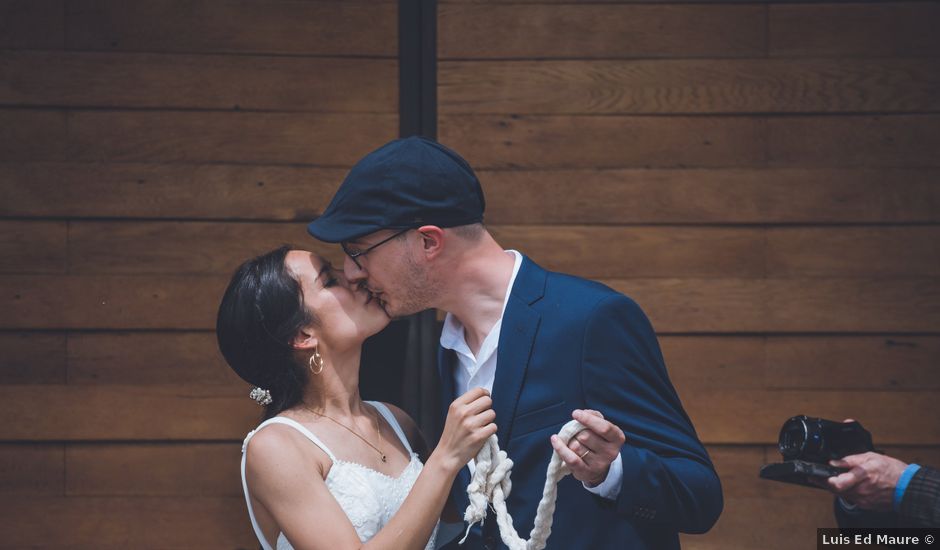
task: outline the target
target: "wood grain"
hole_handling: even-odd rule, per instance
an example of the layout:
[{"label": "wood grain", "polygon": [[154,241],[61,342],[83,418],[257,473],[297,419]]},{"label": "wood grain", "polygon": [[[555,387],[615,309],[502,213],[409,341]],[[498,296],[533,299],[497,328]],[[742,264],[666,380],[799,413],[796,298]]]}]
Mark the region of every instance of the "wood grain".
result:
[{"label": "wood grain", "polygon": [[26,51],[0,53],[0,103],[9,106],[30,106],[189,109],[264,110],[299,112],[353,112],[398,114],[397,61],[389,59],[318,58],[212,55],[185,55]]},{"label": "wood grain", "polygon": [[241,0],[211,1],[164,0],[131,4],[120,0],[70,0],[66,21],[66,45],[69,50],[104,50],[192,53],[215,52],[396,57],[397,53],[397,5],[393,2],[294,2],[283,0],[260,3]]},{"label": "wood grain", "polygon": [[[835,336],[825,335],[785,336],[734,336],[712,335],[691,336],[663,334],[659,339],[671,380],[680,392],[720,389],[809,389],[940,390],[940,336]],[[219,384],[241,389],[246,385],[232,373],[219,354],[214,333],[204,332],[76,332],[68,334],[68,384],[88,384],[147,385],[158,384]],[[44,362],[47,346],[32,343],[39,335],[9,333],[0,335],[0,342],[19,337],[23,343],[20,353],[29,358],[36,369],[51,368],[55,361]],[[46,383],[33,377],[7,378],[7,383]],[[65,353],[63,348],[55,357],[64,373]],[[65,383],[63,374],[48,383]]]},{"label": "wood grain", "polygon": [[223,385],[244,390],[247,386],[228,366],[220,354],[214,332],[75,332],[68,335],[68,381],[70,385],[158,385],[162,384],[195,385]]},{"label": "wood grain", "polygon": [[64,15],[64,0],[0,0],[0,49],[60,49],[64,47],[65,24]]},{"label": "wood grain", "polygon": [[240,477],[241,443],[194,443],[190,444],[154,443],[76,443],[67,445],[65,456],[65,468],[68,473],[66,491],[67,496],[243,496]]},{"label": "wood grain", "polygon": [[95,162],[142,162],[191,163],[219,162],[240,163],[302,164],[348,168],[368,152],[397,136],[398,116],[389,114],[329,113],[312,114],[177,111],[171,112],[143,111],[82,111],[0,110],[0,161],[49,160],[77,160]]},{"label": "wood grain", "polygon": [[[166,386],[118,386],[114,385],[40,386],[0,386],[0,410],[9,421],[0,431],[0,440],[60,441],[133,440],[165,440],[240,441],[260,420],[261,410],[245,393],[245,388],[233,388],[219,385],[203,386],[190,384]],[[45,404],[42,408],[30,406],[40,399]]]},{"label": "wood grain", "polygon": [[65,457],[64,445],[60,444],[14,443],[0,443],[0,501],[14,501],[24,495],[56,495],[61,496],[65,494]]},{"label": "wood grain", "polygon": [[767,119],[769,162],[774,166],[908,167],[940,166],[940,158],[937,154],[937,145],[940,141],[940,115],[924,114],[918,115],[866,116],[812,117],[799,116]]},{"label": "wood grain", "polygon": [[934,332],[940,320],[940,287],[934,278],[891,279],[853,279],[621,279],[604,281],[617,290],[637,300],[659,332],[830,332]]},{"label": "wood grain", "polygon": [[438,10],[438,59],[473,58],[530,58],[703,57],[743,57],[764,55],[765,47],[766,12],[762,6],[734,5],[713,6],[671,5],[570,5],[442,4]]},{"label": "wood grain", "polygon": [[67,356],[66,333],[0,332],[0,384],[65,384],[67,377]]},{"label": "wood grain", "polygon": [[940,51],[940,37],[935,31],[935,23],[940,17],[940,6],[933,2],[900,2],[840,3],[769,4],[769,55],[774,56],[803,56],[822,55],[839,57],[920,56],[936,57]]},{"label": "wood grain", "polygon": [[158,497],[57,497],[25,496],[21,498],[0,500],[0,528],[6,535],[5,545],[16,548],[58,548],[115,550],[132,546],[139,548],[173,548],[194,547],[218,549],[227,548],[253,548],[257,546],[243,497],[201,497],[185,496],[176,498]]},{"label": "wood grain", "polygon": [[[836,223],[937,222],[940,218],[940,171],[895,169],[785,169],[648,170],[547,170],[503,171],[480,170],[478,174],[487,196],[487,223],[554,224],[598,223],[607,224],[716,223]],[[538,208],[520,208],[519,204],[537,204]]]},{"label": "wood grain", "polygon": [[780,336],[692,336],[660,335],[659,340],[671,380],[681,395],[715,389],[889,390],[899,391],[940,389],[940,338],[933,336],[844,336],[822,335]]},{"label": "wood grain", "polygon": [[522,169],[621,168],[755,167],[764,165],[766,160],[764,121],[746,117],[670,117],[666,118],[633,116],[526,116],[512,114],[508,115],[443,115],[439,116],[441,141],[455,148],[476,168]]},{"label": "wood grain", "polygon": [[65,273],[67,264],[67,224],[63,222],[45,222],[0,220],[0,273]]},{"label": "wood grain", "polygon": [[[660,333],[692,332],[739,333],[773,332],[796,333],[818,332],[897,333],[912,332],[935,333],[940,321],[940,285],[935,277],[898,279],[852,278],[743,279],[739,278],[655,278],[605,279],[601,281],[637,300]],[[213,329],[218,303],[227,283],[227,276],[175,275],[133,275],[11,276],[0,276],[0,296],[9,315],[1,319],[0,328],[8,330],[35,329],[147,329],[200,330]]]},{"label": "wood grain", "polygon": [[895,336],[877,337],[849,337],[827,336],[805,338],[783,337],[767,338],[766,343],[766,362],[764,368],[764,379],[767,387],[786,389],[867,389],[875,388],[900,390],[921,389],[940,389],[940,342],[934,337]]},{"label": "wood grain", "polygon": [[678,114],[890,112],[936,111],[940,106],[940,58],[919,59],[773,59],[640,60],[516,61],[446,61],[439,63],[438,93],[441,113],[594,114]]},{"label": "wood grain", "polygon": [[70,238],[70,270],[77,274],[110,273],[138,274],[161,273],[172,275],[202,274],[231,276],[242,262],[283,245],[288,244],[323,255],[340,266],[344,256],[339,246],[320,242],[308,235],[305,224],[219,223],[194,222],[72,222]]},{"label": "wood grain", "polygon": [[768,390],[714,390],[709,392],[685,393],[680,395],[685,409],[692,420],[700,439],[708,444],[776,444],[780,428],[785,420],[798,414],[830,419],[854,418],[860,420],[879,444],[935,446],[940,444],[940,418],[925,413],[932,410],[938,396],[937,391],[916,391],[906,392],[884,391]]},{"label": "wood grain", "polygon": [[324,210],[346,174],[345,169],[266,165],[258,166],[231,164],[172,165],[156,163],[110,163],[10,162],[0,164],[0,187],[5,199],[0,205],[0,215],[33,217],[104,218],[246,219],[310,221]]},{"label": "wood grain", "polygon": [[[940,171],[935,169],[663,169],[476,171],[487,197],[487,224],[562,224],[775,223],[934,223],[940,221]],[[0,215],[21,217],[214,219],[233,220],[309,221],[324,210],[345,176],[347,170],[289,166],[218,164],[179,165],[130,163],[0,162],[0,189],[5,199],[0,205]],[[538,205],[533,208],[519,208],[520,204]]]}]

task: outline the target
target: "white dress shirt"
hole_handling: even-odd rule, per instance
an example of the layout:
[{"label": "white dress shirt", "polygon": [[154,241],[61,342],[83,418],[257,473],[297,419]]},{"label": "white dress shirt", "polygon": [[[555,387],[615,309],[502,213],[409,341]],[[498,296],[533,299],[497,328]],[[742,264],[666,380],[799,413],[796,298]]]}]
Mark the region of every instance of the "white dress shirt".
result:
[{"label": "white dress shirt", "polygon": [[[448,312],[445,317],[440,343],[443,348],[453,350],[457,355],[458,363],[454,371],[456,397],[464,394],[472,388],[481,387],[492,393],[497,365],[497,352],[502,320],[514,282],[522,264],[522,255],[516,250],[506,250],[513,256],[515,261],[512,274],[505,295],[500,317],[493,326],[481,345],[478,353],[474,355],[466,341],[464,327],[456,316]],[[619,453],[611,465],[606,480],[594,487],[584,485],[587,490],[608,499],[616,499],[620,491],[622,479],[622,459]],[[468,466],[472,474],[476,466],[472,458]]]}]

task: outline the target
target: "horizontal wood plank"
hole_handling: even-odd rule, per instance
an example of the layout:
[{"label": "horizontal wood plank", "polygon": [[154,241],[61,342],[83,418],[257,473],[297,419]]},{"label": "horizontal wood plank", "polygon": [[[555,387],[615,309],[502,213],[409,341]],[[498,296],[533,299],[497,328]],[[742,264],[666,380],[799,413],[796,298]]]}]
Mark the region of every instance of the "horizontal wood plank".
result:
[{"label": "horizontal wood plank", "polygon": [[104,50],[199,53],[207,52],[321,55],[397,56],[397,5],[393,2],[296,2],[282,0],[260,3],[239,0],[211,1],[163,0],[154,2],[130,3],[120,0],[70,0],[66,21],[66,47],[71,50]]},{"label": "horizontal wood plank", "polygon": [[940,166],[940,156],[936,155],[940,142],[940,115],[919,115],[811,117],[800,116],[767,119],[769,163],[774,166],[794,166],[897,167]]},{"label": "horizontal wood plank", "polygon": [[173,111],[56,111],[1,109],[0,116],[0,161],[49,160],[79,160],[83,161],[195,163],[216,162],[286,164],[303,164],[338,167],[349,167],[366,153],[398,136],[398,114],[320,113],[293,114],[282,113]]},{"label": "horizontal wood plank", "polygon": [[[487,197],[487,224],[840,223],[927,223],[940,221],[940,169],[815,169],[785,168],[781,169],[720,169],[476,171]],[[19,217],[225,219],[309,221],[323,211],[345,175],[347,170],[289,166],[209,165],[174,165],[130,163],[0,162],[1,215]],[[519,208],[520,204],[538,204],[538,208]]]},{"label": "horizontal wood plank", "polygon": [[828,277],[851,276],[883,277],[940,276],[940,226],[918,226],[914,227],[835,227],[823,229],[815,228],[767,228],[764,253],[766,272],[772,277]]},{"label": "horizontal wood plank", "polygon": [[769,55],[774,56],[808,56],[819,55],[845,57],[850,56],[937,56],[940,51],[940,35],[936,34],[935,22],[940,19],[940,7],[934,2],[892,2],[838,3],[774,3],[769,6]]},{"label": "horizontal wood plank", "polygon": [[65,494],[65,453],[63,444],[1,443],[0,449],[0,500],[10,501],[19,498],[11,495],[56,495],[61,496]]},{"label": "horizontal wood plank", "polygon": [[241,496],[240,471],[241,445],[237,443],[146,444],[138,443],[113,443],[93,444],[78,443],[68,444],[65,454],[65,467],[67,474],[66,494],[70,496]]},{"label": "horizontal wood plank", "polygon": [[0,53],[0,103],[9,106],[35,106],[121,108],[208,109],[338,112],[398,113],[397,61],[381,59],[317,58],[210,55],[174,55],[29,51]]},{"label": "horizontal wood plank", "polygon": [[935,278],[885,279],[769,279],[763,280],[729,279],[625,279],[601,281],[637,300],[649,316],[657,330],[663,332],[922,332],[933,333],[940,324],[940,287]]},{"label": "horizontal wood plank", "polygon": [[[672,381],[681,392],[714,389],[840,389],[913,390],[940,389],[940,338],[932,336],[769,336],[673,335],[659,334],[659,340]],[[228,367],[219,353],[214,332],[82,332],[60,333],[0,332],[4,384],[60,384],[81,385],[224,385],[241,391],[246,386]]]},{"label": "horizontal wood plank", "polygon": [[67,377],[67,349],[65,333],[0,332],[0,384],[65,384]]},{"label": "horizontal wood plank", "polygon": [[[940,284],[934,277],[893,279],[855,278],[796,279],[666,278],[604,279],[605,283],[639,301],[660,333],[691,332],[792,332],[935,333],[940,323]],[[9,315],[0,320],[0,328],[10,330],[33,329],[213,329],[218,304],[229,278],[225,276],[133,275],[13,276],[0,276],[0,296]]]},{"label": "horizontal wood plank", "polygon": [[883,445],[912,445],[935,446],[940,444],[940,417],[932,413],[939,394],[935,391],[915,391],[907,392],[885,391],[763,390],[714,390],[710,392],[686,392],[680,394],[685,409],[691,418],[701,440],[710,444],[776,444],[781,426],[788,418],[799,414],[836,420],[850,418],[858,419],[873,434],[873,439]]},{"label": "horizontal wood plank", "polygon": [[244,390],[247,386],[227,365],[221,355],[214,332],[75,332],[68,335],[68,381],[70,385],[149,385],[172,384],[223,385]]},{"label": "horizontal wood plank", "polygon": [[699,117],[587,116],[459,115],[442,114],[439,118],[439,133],[441,141],[459,151],[473,167],[506,169],[531,168],[617,168],[754,167],[766,165],[764,120],[746,117]]},{"label": "horizontal wood plank", "polygon": [[45,222],[0,220],[0,273],[65,273],[67,265],[67,224],[63,222]]},{"label": "horizontal wood plank", "polygon": [[661,5],[585,5],[442,4],[438,10],[438,55],[440,59],[470,58],[564,58],[667,57],[736,57],[761,56],[765,53],[766,12],[762,6],[736,5],[703,6]]},{"label": "horizontal wood plank", "polygon": [[111,273],[140,274],[144,273],[232,275],[242,262],[283,245],[288,244],[323,255],[340,266],[343,259],[342,249],[334,244],[323,243],[312,238],[307,232],[304,224],[219,223],[197,222],[72,222],[70,238],[70,269],[76,274],[99,273]]},{"label": "horizontal wood plank", "polygon": [[55,548],[116,550],[130,546],[137,548],[176,548],[195,547],[211,549],[253,548],[257,546],[243,497],[228,496],[224,497],[59,497],[25,496],[20,498],[0,500],[0,528],[5,534],[5,545],[16,548]]},{"label": "horizontal wood plank", "polygon": [[[0,405],[4,418],[10,419],[5,428],[0,428],[0,440],[52,441],[155,440],[241,441],[247,433],[259,423],[262,410],[247,395],[246,389],[218,385],[204,386],[188,385],[158,386],[77,385],[73,386],[0,386],[3,401]],[[30,406],[38,400],[43,400],[44,407]]]},{"label": "horizontal wood plank", "polygon": [[725,498],[723,512],[713,529],[704,535],[680,535],[681,547],[693,550],[715,550],[731,548],[743,550],[788,550],[794,548],[812,548],[816,542],[816,528],[837,526],[832,509],[832,495],[823,491],[806,488],[800,497],[784,499],[748,498]]},{"label": "horizontal wood plank", "polygon": [[596,114],[674,114],[893,112],[937,111],[940,107],[940,59],[775,59],[531,61],[443,61],[438,68],[438,93],[441,113]]},{"label": "horizontal wood plank", "polygon": [[[785,228],[556,226],[489,226],[489,230],[504,247],[521,250],[549,269],[591,278],[678,277],[794,278],[805,277],[923,277],[940,275],[940,227],[926,226],[872,228],[864,227]],[[341,266],[345,258],[339,247],[309,238],[302,224],[222,223],[201,222],[70,222],[68,264],[69,274],[231,274],[241,262],[284,243],[315,252]],[[15,255],[9,260],[23,272],[30,272],[29,252],[21,263]],[[42,222],[24,222],[42,228]]]},{"label": "horizontal wood plank", "polygon": [[215,325],[215,317],[220,300],[228,282],[227,277],[178,276],[164,275],[153,277],[128,276],[124,277],[88,276],[0,276],[0,292],[9,315],[2,317],[1,329],[51,329],[55,328],[88,329],[212,329]]},{"label": "horizontal wood plank", "polygon": [[302,220],[310,221],[324,210],[346,174],[345,169],[288,166],[212,165],[180,165],[128,163],[110,164],[103,163],[9,162],[0,164],[0,188],[6,200],[0,203],[0,215],[80,218],[85,217]]},{"label": "horizontal wood plank", "polygon": [[766,387],[785,389],[856,389],[875,388],[905,390],[916,389],[940,389],[940,341],[935,337],[914,337],[908,336],[886,337],[816,337],[802,338],[781,336],[766,339],[764,377]]},{"label": "horizontal wood plank", "polygon": [[[0,440],[55,441],[199,440],[238,442],[260,421],[260,409],[241,391],[224,386],[0,386],[0,411],[9,421],[0,427]],[[853,418],[861,420],[880,444],[940,446],[940,420],[933,413],[938,391],[752,390],[716,389],[706,392],[684,392],[680,397],[702,441],[709,444],[776,444],[781,425],[789,417],[798,414],[834,419]],[[28,405],[43,397],[48,405],[39,410]],[[183,414],[166,415],[167,410],[187,411]]]},{"label": "horizontal wood plank", "polygon": [[65,14],[64,0],[0,0],[0,49],[60,49],[64,47],[65,24]]}]

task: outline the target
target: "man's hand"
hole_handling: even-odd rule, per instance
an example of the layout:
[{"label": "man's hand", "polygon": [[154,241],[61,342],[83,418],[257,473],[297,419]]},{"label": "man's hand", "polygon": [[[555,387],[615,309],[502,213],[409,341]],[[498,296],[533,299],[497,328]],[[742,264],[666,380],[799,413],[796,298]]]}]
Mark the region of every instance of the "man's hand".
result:
[{"label": "man's hand", "polygon": [[591,410],[574,410],[572,417],[583,424],[587,429],[575,435],[566,446],[555,434],[551,438],[552,446],[568,466],[575,478],[592,487],[599,485],[606,479],[611,464],[619,454],[625,440],[624,434],[620,428],[606,420],[600,412]]},{"label": "man's hand", "polygon": [[831,466],[849,468],[847,472],[828,478],[826,488],[849,503],[867,510],[886,511],[892,509],[895,488],[901,475],[907,466],[904,462],[878,453],[868,452],[861,454],[847,456],[840,460],[830,461]]}]

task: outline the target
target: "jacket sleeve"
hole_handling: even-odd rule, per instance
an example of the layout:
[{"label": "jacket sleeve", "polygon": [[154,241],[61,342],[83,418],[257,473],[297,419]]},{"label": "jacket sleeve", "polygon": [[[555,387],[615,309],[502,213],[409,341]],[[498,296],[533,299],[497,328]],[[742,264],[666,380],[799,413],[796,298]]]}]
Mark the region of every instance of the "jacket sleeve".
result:
[{"label": "jacket sleeve", "polygon": [[718,476],[686,413],[668,377],[662,355],[651,324],[636,302],[621,294],[613,294],[599,302],[589,317],[584,333],[581,370],[582,389],[586,406],[600,411],[605,417],[624,431],[626,442],[621,451],[623,474],[621,489],[615,502],[619,514],[635,521],[670,527],[684,533],[705,533],[715,524],[723,508],[722,490]]},{"label": "jacket sleeve", "polygon": [[900,523],[906,527],[940,527],[940,471],[926,466],[922,466],[911,479],[904,492],[900,505]]}]

